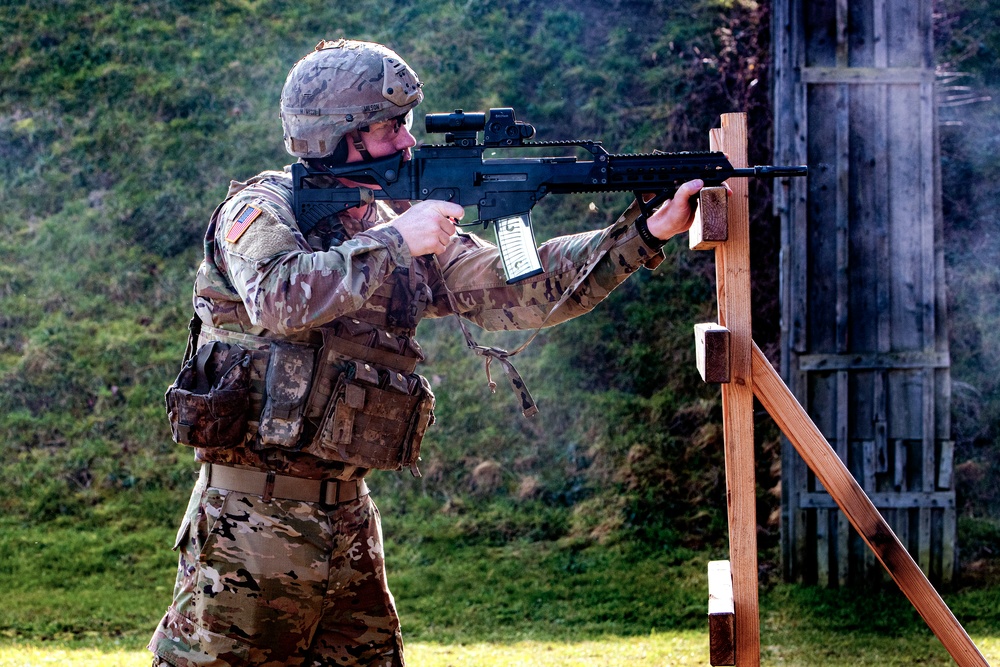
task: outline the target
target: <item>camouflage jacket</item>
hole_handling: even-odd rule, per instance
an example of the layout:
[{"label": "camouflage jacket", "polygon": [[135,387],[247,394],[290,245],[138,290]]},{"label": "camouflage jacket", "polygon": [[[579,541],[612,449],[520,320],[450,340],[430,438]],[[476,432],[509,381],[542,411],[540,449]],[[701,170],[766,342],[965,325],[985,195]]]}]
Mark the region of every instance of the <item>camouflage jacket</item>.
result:
[{"label": "camouflage jacket", "polygon": [[[532,329],[542,325],[548,312],[610,230],[602,230],[554,238],[538,248],[544,273],[513,285],[507,283],[497,248],[473,235],[458,234],[440,257],[412,257],[401,235],[389,224],[397,214],[381,201],[364,222],[343,214],[332,224],[319,224],[305,238],[296,225],[291,204],[291,179],[287,170],[265,172],[244,183],[232,181],[226,200],[219,206],[205,235],[204,256],[194,287],[194,309],[204,326],[268,337],[307,341],[322,326],[369,334],[371,345],[383,345],[395,353],[423,359],[413,335],[420,318],[454,315],[453,303],[460,315],[488,330]],[[620,236],[575,293],[544,324],[550,326],[588,312],[639,267],[653,268],[662,261],[662,253],[649,247],[631,225],[617,232]],[[304,454],[239,447],[232,449],[197,449],[198,460],[233,465],[246,465],[304,477],[357,478],[367,472]]]}]

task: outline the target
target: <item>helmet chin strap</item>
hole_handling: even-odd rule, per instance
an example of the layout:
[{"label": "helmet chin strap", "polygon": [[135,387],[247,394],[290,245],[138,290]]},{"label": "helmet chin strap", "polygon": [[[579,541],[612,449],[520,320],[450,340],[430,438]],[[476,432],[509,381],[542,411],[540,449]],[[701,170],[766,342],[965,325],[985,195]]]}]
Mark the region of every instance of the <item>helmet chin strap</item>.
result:
[{"label": "helmet chin strap", "polygon": [[362,162],[371,162],[373,159],[369,152],[362,142],[360,132],[355,131],[354,136],[352,139],[353,145],[355,149],[362,157]]}]

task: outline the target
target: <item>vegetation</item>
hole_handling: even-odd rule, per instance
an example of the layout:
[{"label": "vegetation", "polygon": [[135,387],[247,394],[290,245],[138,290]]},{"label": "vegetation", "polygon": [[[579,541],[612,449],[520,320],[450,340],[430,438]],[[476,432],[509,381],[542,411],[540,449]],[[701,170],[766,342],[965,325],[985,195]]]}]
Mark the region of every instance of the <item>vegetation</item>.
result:
[{"label": "vegetation", "polygon": [[[425,3],[358,3],[349,9],[322,3],[65,2],[56,10],[41,2],[8,7],[0,13],[5,35],[0,143],[3,153],[0,361],[3,445],[0,502],[9,514],[37,521],[87,517],[115,500],[144,503],[147,493],[161,490],[181,501],[190,481],[190,454],[171,444],[161,416],[161,394],[175,372],[184,341],[190,285],[205,220],[229,182],[286,162],[274,113],[285,71],[332,24],[343,34],[385,41],[404,52],[428,83],[424,111],[509,104],[537,126],[541,138],[597,137],[619,150],[699,148],[734,90],[697,86],[727,66],[713,27],[726,12],[749,26],[757,9],[709,1],[680,9],[658,2],[645,3],[646,13],[588,3],[574,7],[530,2],[487,4],[441,1]],[[667,267],[630,282],[600,313],[542,336],[521,363],[543,408],[544,419],[523,422],[509,396],[488,397],[482,373],[450,322],[429,323],[422,333],[440,400],[439,421],[426,448],[425,480],[385,475],[379,482],[401,509],[423,497],[456,505],[531,500],[560,516],[546,536],[570,533],[622,534],[637,531],[707,544],[720,539],[722,492],[719,434],[708,418],[717,414],[718,393],[697,383],[689,344],[691,322],[712,316],[711,264],[672,245]],[[623,197],[546,200],[541,232],[549,234],[604,225],[620,212]],[[693,462],[666,479],[658,473],[682,455]],[[690,113],[689,101],[695,94],[712,113]],[[685,526],[688,503],[708,509]],[[498,345],[518,342],[483,335]],[[665,29],[650,32],[650,18]]]},{"label": "vegetation", "polygon": [[[190,452],[170,443],[161,400],[182,355],[203,225],[230,182],[286,163],[276,109],[287,68],[321,39],[346,36],[384,41],[401,52],[426,82],[427,99],[418,112],[510,106],[538,128],[539,139],[598,138],[617,151],[700,150],[722,111],[749,110],[756,161],[768,161],[768,3],[747,0],[542,2],[239,0],[28,1],[0,6],[0,340],[0,584],[5,593],[0,632],[10,638],[140,646],[168,599],[175,557],[168,549],[194,475]],[[372,480],[386,518],[390,565],[408,636],[433,655],[438,643],[641,636],[703,627],[703,563],[723,554],[726,518],[718,391],[699,382],[693,358],[691,324],[714,318],[714,265],[673,241],[662,268],[632,278],[593,314],[542,334],[517,363],[542,408],[541,417],[524,421],[504,388],[490,396],[479,360],[468,353],[452,321],[426,322],[420,331],[440,409],[425,446],[423,478],[384,474]],[[956,410],[965,582],[995,581],[1000,489],[991,468],[1000,463],[1000,359],[997,355],[997,238],[988,236],[997,138],[976,129],[997,126],[994,106],[972,104],[942,130]],[[885,602],[900,620],[868,630],[867,611],[837,592],[807,591],[768,582],[764,599],[775,660],[797,661],[819,643],[845,660],[867,651],[860,643],[903,637],[917,645],[908,662],[937,651],[903,599]],[[984,0],[939,0],[939,52],[982,97],[998,86],[995,4]],[[754,193],[755,338],[766,348],[778,338],[776,230],[762,191]],[[776,567],[778,432],[764,415],[757,424],[760,533],[764,574]],[[547,199],[535,219],[543,236],[606,225],[626,203],[620,196]],[[996,586],[955,593],[974,632],[997,634],[996,605]],[[513,348],[524,336],[482,334],[481,342]],[[824,636],[831,617],[809,609],[847,609]]]},{"label": "vegetation", "polygon": [[[953,431],[956,442],[958,495],[968,518],[967,529],[981,519],[987,528],[1000,514],[1000,483],[990,471],[1000,464],[1000,356],[996,343],[1000,314],[1000,305],[990,295],[996,292],[999,277],[996,259],[1000,254],[1000,239],[988,231],[996,222],[996,191],[991,185],[1000,174],[997,133],[981,129],[997,127],[1000,115],[996,102],[1000,85],[1000,43],[996,29],[978,30],[979,26],[994,26],[1000,10],[994,2],[939,1],[940,16],[937,26],[941,80],[941,133],[946,253],[949,287],[949,316],[953,380]],[[994,541],[991,549],[969,551],[970,562],[996,553]]]}]

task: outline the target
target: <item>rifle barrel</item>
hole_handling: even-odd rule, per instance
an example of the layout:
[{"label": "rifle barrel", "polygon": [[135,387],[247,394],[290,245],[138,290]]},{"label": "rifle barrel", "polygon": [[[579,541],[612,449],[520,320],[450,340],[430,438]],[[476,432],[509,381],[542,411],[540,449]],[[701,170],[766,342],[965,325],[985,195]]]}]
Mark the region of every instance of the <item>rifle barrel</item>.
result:
[{"label": "rifle barrel", "polygon": [[767,165],[744,168],[734,168],[732,177],[752,177],[756,176],[777,178],[782,177],[791,177],[806,176],[808,173],[808,166],[774,166]]}]

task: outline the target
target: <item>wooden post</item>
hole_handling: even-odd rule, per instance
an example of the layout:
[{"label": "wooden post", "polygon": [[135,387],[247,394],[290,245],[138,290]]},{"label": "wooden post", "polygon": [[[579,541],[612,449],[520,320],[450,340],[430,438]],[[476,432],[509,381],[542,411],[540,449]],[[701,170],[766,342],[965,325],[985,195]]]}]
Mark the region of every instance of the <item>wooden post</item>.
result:
[{"label": "wooden post", "polygon": [[[728,239],[715,247],[719,321],[730,333],[730,382],[722,385],[722,398],[731,562],[735,618],[735,658],[737,667],[758,667],[760,663],[756,501],[754,449],[753,388],[751,365],[752,346],[748,187],[745,177],[728,181],[732,193],[728,202]],[[710,132],[711,149],[724,151],[734,167],[747,167],[747,135],[746,114],[723,114],[720,127]]]}]

